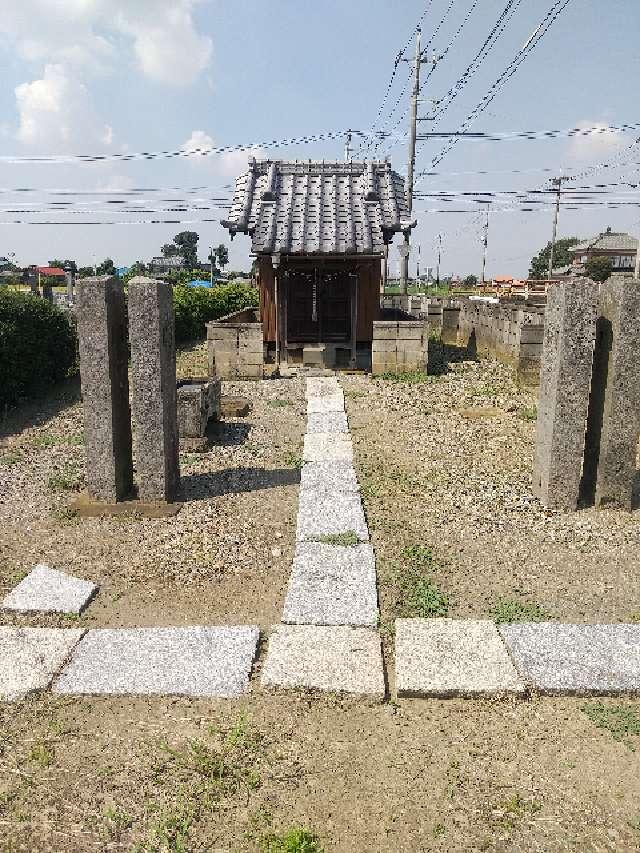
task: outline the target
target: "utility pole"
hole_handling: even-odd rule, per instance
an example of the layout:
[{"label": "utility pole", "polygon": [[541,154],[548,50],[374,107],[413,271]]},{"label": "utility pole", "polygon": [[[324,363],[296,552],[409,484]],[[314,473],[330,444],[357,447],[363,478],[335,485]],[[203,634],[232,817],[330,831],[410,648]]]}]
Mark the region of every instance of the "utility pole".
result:
[{"label": "utility pole", "polygon": [[489,217],[489,205],[487,202],[486,209],[486,215],[484,227],[483,248],[482,273],[481,278],[481,282],[484,287],[485,281],[485,275],[487,255],[488,243]]},{"label": "utility pole", "polygon": [[440,286],[440,275],[441,253],[441,246],[442,242],[441,238],[441,234],[437,235],[438,244],[437,257],[436,280],[436,286],[438,290]]},{"label": "utility pole", "polygon": [[[422,61],[421,50],[421,31],[418,27],[416,35],[416,48],[414,60],[413,85],[410,114],[408,159],[407,172],[407,204],[409,216],[411,218],[413,197],[413,181],[415,161],[417,113],[417,107],[420,88],[420,66]],[[407,231],[404,236],[407,251],[401,260],[401,294],[407,294],[408,290],[409,251],[409,232]]]},{"label": "utility pole", "polygon": [[352,139],[352,133],[349,129],[346,136],[345,151],[345,161],[350,161],[352,157],[352,149],[351,145]]},{"label": "utility pole", "polygon": [[640,241],[639,239],[638,244],[636,251],[636,256],[634,276],[634,280],[640,280]]},{"label": "utility pole", "polygon": [[552,181],[556,189],[556,202],[553,227],[551,246],[549,258],[548,275],[548,280],[552,279],[553,264],[559,214],[561,194],[561,185],[563,180],[563,176],[560,176]]},{"label": "utility pole", "polygon": [[210,263],[210,287],[213,288],[213,250],[212,246],[209,247],[210,253],[210,257],[209,255]]},{"label": "utility pole", "polygon": [[421,247],[422,246],[418,245],[418,253],[416,271],[416,278],[419,283],[420,277],[420,263]]}]

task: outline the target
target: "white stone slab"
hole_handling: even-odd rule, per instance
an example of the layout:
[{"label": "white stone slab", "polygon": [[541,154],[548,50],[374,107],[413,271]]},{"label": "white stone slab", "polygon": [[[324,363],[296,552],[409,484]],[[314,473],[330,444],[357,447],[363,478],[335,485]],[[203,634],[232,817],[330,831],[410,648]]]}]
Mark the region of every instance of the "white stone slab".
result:
[{"label": "white stone slab", "polygon": [[284,606],[283,623],[329,625],[376,626],[378,618],[375,559],[372,545],[362,545],[346,547],[310,542],[300,542],[297,546]]},{"label": "white stone slab", "polygon": [[338,492],[359,492],[359,487],[355,471],[350,461],[339,461],[308,463],[304,464],[301,471],[301,490],[309,491]]},{"label": "white stone slab", "polygon": [[336,377],[309,377],[306,382],[306,390],[307,400],[314,397],[343,395],[342,389]]},{"label": "white stone slab", "polygon": [[361,695],[370,695],[382,698],[385,693],[385,686],[380,641],[377,632],[364,628],[354,628],[342,626],[302,626],[282,625],[276,627],[270,637],[268,651],[262,671],[261,682],[264,687],[311,689]]},{"label": "white stone slab", "polygon": [[346,414],[343,412],[326,412],[322,413],[313,413],[308,415],[307,422],[307,434],[328,433],[348,433],[348,426]]},{"label": "white stone slab", "polygon": [[397,619],[395,625],[396,688],[399,696],[453,697],[458,696],[490,696],[508,694],[521,694],[524,690],[524,684],[518,676],[494,623],[488,620],[458,620],[446,618],[426,619],[413,618],[409,619]]},{"label": "white stone slab", "polygon": [[0,627],[0,699],[12,701],[19,699],[34,691],[46,689],[85,632],[81,629],[64,629],[5,627]]},{"label": "white stone slab", "polygon": [[500,630],[518,670],[525,680],[540,692],[549,694],[584,695],[627,693],[640,693],[640,624],[564,624],[547,622],[501,625]]},{"label": "white stone slab", "polygon": [[344,412],[345,408],[343,395],[330,395],[332,396],[313,397],[307,400],[307,414],[317,413],[338,412]]},{"label": "white stone slab", "polygon": [[71,614],[80,614],[98,590],[97,586],[91,582],[72,576],[40,563],[5,597],[2,603],[2,608],[25,612],[30,611],[59,612]]},{"label": "white stone slab", "polygon": [[70,694],[175,694],[193,696],[232,697],[248,692],[250,673],[258,642],[259,630],[256,626],[226,626],[210,627],[192,626],[186,627],[118,629],[98,629],[89,631],[77,648],[71,660],[54,684],[52,692]]},{"label": "white stone slab", "polygon": [[308,462],[341,461],[353,462],[353,452],[351,440],[349,434],[333,433],[305,434],[303,452],[303,461]]},{"label": "white stone slab", "polygon": [[302,486],[299,493],[299,502],[296,538],[300,541],[319,536],[343,533],[353,531],[362,542],[369,541],[369,533],[359,495],[355,493],[320,491],[312,491]]}]

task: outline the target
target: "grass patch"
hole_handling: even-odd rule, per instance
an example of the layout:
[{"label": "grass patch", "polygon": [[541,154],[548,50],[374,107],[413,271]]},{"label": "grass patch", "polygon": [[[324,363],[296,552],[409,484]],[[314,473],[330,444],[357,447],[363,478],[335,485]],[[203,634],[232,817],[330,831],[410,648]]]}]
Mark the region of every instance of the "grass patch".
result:
[{"label": "grass patch", "polygon": [[303,828],[293,827],[281,834],[277,834],[272,832],[265,834],[260,841],[260,848],[263,853],[323,853],[323,850],[315,833]]},{"label": "grass patch", "polygon": [[489,821],[493,828],[499,830],[513,830],[525,817],[536,814],[541,810],[542,806],[534,800],[528,800],[522,797],[521,793],[517,792],[510,797],[494,806],[491,811],[489,817]]},{"label": "grass patch", "polygon": [[55,470],[48,478],[48,488],[53,491],[77,491],[80,487],[82,476],[78,470],[70,466],[65,466],[64,468]]},{"label": "grass patch", "polygon": [[32,438],[30,443],[33,448],[40,449],[46,449],[55,446],[60,443],[58,438],[49,433],[41,433],[36,435]]},{"label": "grass patch", "polygon": [[405,547],[403,551],[404,562],[402,567],[397,573],[396,580],[398,591],[398,600],[397,604],[398,614],[403,617],[443,617],[448,615],[450,603],[448,595],[437,584],[432,575],[443,567],[428,546],[418,544]]},{"label": "grass patch", "polygon": [[285,465],[290,468],[301,469],[303,465],[302,455],[290,452],[285,455],[284,460]]},{"label": "grass patch", "polygon": [[517,413],[517,417],[521,420],[531,422],[536,421],[537,417],[537,408],[535,407],[532,408],[524,407],[519,409]]},{"label": "grass patch", "polygon": [[492,608],[490,614],[492,619],[497,623],[535,622],[548,620],[549,614],[539,604],[519,601],[515,599],[499,599]]},{"label": "grass patch", "polygon": [[627,738],[640,736],[640,714],[632,705],[612,705],[601,702],[589,702],[582,705],[581,709],[596,727],[608,731],[615,741],[624,742],[630,750],[635,751],[635,745]]},{"label": "grass patch", "polygon": [[21,462],[23,458],[22,454],[16,451],[10,451],[0,456],[0,466],[5,467],[11,467]]},{"label": "grass patch", "polygon": [[267,400],[267,405],[276,408],[282,408],[286,407],[290,405],[289,401],[284,399],[278,398],[274,398],[276,399],[271,399]]},{"label": "grass patch", "polygon": [[46,741],[37,741],[32,747],[29,753],[29,760],[37,764],[43,768],[49,767],[53,763],[55,756],[52,748]]},{"label": "grass patch", "polygon": [[362,543],[358,536],[355,532],[350,530],[346,532],[337,534],[329,534],[312,537],[311,541],[318,542],[324,544],[348,547],[354,547]]},{"label": "grass patch", "polygon": [[388,381],[400,382],[408,384],[419,384],[431,381],[431,378],[428,374],[423,371],[409,371],[405,372],[386,372],[380,375],[381,379]]}]

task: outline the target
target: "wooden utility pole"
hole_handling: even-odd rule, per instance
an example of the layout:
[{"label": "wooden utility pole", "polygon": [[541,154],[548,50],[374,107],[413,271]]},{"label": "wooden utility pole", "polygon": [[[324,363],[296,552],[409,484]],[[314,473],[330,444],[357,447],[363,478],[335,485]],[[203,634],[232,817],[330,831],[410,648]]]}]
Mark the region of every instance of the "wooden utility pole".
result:
[{"label": "wooden utility pole", "polygon": [[[413,197],[413,184],[415,160],[417,115],[417,108],[420,89],[421,41],[421,31],[418,27],[416,35],[416,49],[414,58],[413,89],[411,98],[407,176],[407,203],[409,218],[411,218]],[[407,294],[408,288],[409,251],[401,257],[400,290],[402,294]],[[406,246],[409,250],[409,232],[407,231],[404,236]]]},{"label": "wooden utility pole", "polygon": [[553,227],[551,246],[549,259],[548,274],[548,280],[552,280],[554,254],[557,232],[557,228],[559,215],[561,194],[561,185],[563,180],[563,176],[560,176],[552,181],[556,188],[556,202]]},{"label": "wooden utility pole", "polygon": [[436,283],[437,289],[439,289],[440,283],[440,274],[441,252],[441,234],[438,234],[437,237],[438,243],[437,260],[436,279]]},{"label": "wooden utility pole", "polygon": [[489,205],[487,202],[486,209],[486,214],[484,227],[483,248],[483,254],[482,267],[481,282],[483,286],[485,283],[485,277],[488,243],[489,217]]}]

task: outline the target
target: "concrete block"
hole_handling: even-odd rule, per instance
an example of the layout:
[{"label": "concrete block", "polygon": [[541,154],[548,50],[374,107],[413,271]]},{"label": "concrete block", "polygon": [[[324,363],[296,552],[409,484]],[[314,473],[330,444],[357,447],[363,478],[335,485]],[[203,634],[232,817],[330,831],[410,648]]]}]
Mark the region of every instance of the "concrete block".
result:
[{"label": "concrete block", "polygon": [[540,623],[501,625],[500,630],[518,670],[525,681],[543,694],[590,695],[640,692],[640,625],[607,625]]},{"label": "concrete block", "polygon": [[298,542],[291,575],[286,596],[282,621],[286,623],[324,625],[376,626],[378,617],[375,560],[373,548],[367,544],[350,547],[344,547],[312,542]]},{"label": "concrete block", "polygon": [[80,614],[99,589],[95,584],[53,569],[43,564],[39,564],[2,600],[2,608],[24,612],[35,611]]},{"label": "concrete block", "polygon": [[313,413],[308,415],[307,422],[307,434],[326,433],[347,433],[348,429],[347,418],[345,412],[327,412],[323,413]]},{"label": "concrete block", "polygon": [[174,317],[171,284],[137,276],[129,281],[128,295],[133,393],[133,414],[136,424],[136,457],[139,498],[146,502],[162,501],[173,502],[178,497],[180,485]]},{"label": "concrete block", "polygon": [[231,626],[209,627],[194,626],[182,628],[95,629],[88,632],[54,685],[53,692],[60,694],[174,694],[190,696],[233,697],[248,692],[250,672],[257,648],[259,629],[255,626]]},{"label": "concrete block", "polygon": [[33,691],[46,689],[55,675],[62,666],[84,633],[82,629],[63,629],[0,627],[0,699],[13,701],[21,699]]},{"label": "concrete block", "polygon": [[261,676],[262,687],[316,690],[371,696],[382,699],[386,693],[379,636],[377,632],[364,628],[354,628],[343,626],[282,626],[275,627],[270,637],[268,650]]},{"label": "concrete block", "polygon": [[131,417],[129,401],[128,358],[126,314],[123,285],[116,277],[104,276],[80,280],[77,290],[77,312],[86,453],[86,483],[89,496],[95,500],[115,502],[130,496],[133,484]]},{"label": "concrete block", "polygon": [[511,661],[494,623],[487,620],[458,620],[446,618],[428,619],[396,619],[395,647],[396,655],[396,687],[399,696],[428,696],[444,698],[458,696],[489,696],[523,693],[524,686]]},{"label": "concrete block", "polygon": [[341,461],[353,461],[353,452],[351,440],[349,434],[323,433],[305,434],[303,452],[303,461],[308,462]]}]

